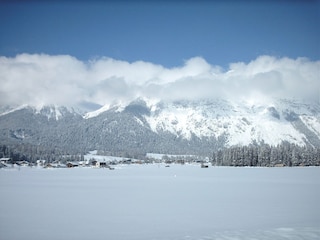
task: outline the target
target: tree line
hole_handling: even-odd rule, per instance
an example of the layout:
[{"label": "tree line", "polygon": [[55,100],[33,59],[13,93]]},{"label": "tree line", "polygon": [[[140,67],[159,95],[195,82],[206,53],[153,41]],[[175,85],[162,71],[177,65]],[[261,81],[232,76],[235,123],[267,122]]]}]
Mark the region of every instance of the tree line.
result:
[{"label": "tree line", "polygon": [[37,159],[38,160],[45,160],[48,162],[53,162],[57,160],[64,160],[69,159],[67,160],[78,161],[83,160],[84,153],[76,153],[72,151],[70,152],[66,151],[56,148],[48,148],[43,146],[28,144],[16,144],[8,145],[2,144],[0,147],[0,158],[10,158],[12,163],[19,161],[27,161],[31,163],[35,163]]},{"label": "tree line", "polygon": [[219,150],[214,152],[212,158],[212,164],[218,166],[262,166],[266,167],[279,166],[320,166],[320,147],[304,146],[300,146],[286,142],[284,142],[276,146],[271,146],[267,144],[252,144],[248,146],[236,146]]},{"label": "tree line", "polygon": [[[260,166],[264,167],[281,166],[320,166],[320,147],[304,146],[300,146],[284,142],[276,146],[272,146],[267,144],[253,144],[246,146],[235,146],[228,148],[222,148],[214,152],[209,158],[212,164],[216,166]],[[43,159],[49,162],[52,162],[56,160],[65,160],[67,155],[68,159],[76,161],[82,159],[85,152],[70,152],[56,148],[50,148],[28,144],[22,144],[8,145],[2,144],[0,147],[0,158],[5,157],[11,158],[13,162],[24,160],[33,163],[40,159]],[[137,155],[129,152],[123,153],[109,151],[108,155],[127,157],[131,157],[143,160],[146,159],[146,155]],[[195,157],[192,161],[199,161]]]}]

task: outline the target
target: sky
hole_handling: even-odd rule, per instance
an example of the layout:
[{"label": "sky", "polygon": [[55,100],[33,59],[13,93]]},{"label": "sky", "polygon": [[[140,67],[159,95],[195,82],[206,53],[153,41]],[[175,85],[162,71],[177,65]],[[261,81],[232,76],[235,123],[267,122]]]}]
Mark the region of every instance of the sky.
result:
[{"label": "sky", "polygon": [[244,96],[256,93],[268,95],[303,97],[319,99],[320,21],[320,1],[195,1],[124,1],[0,1],[0,94],[6,97],[3,104],[74,104],[80,102],[90,102],[102,105],[118,100],[128,101],[140,96],[173,99],[179,98],[222,97],[234,96],[235,92],[240,92]]}]

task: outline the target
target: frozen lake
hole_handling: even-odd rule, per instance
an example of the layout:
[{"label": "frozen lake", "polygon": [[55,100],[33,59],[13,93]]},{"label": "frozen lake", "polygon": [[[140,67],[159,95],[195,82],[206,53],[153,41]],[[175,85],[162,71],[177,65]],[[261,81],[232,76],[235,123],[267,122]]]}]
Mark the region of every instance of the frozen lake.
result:
[{"label": "frozen lake", "polygon": [[1,215],[0,239],[21,240],[74,240],[103,240],[109,239],[126,240],[162,240],[257,239],[320,239],[320,167],[296,168],[244,168],[210,167],[204,170],[198,165],[172,165],[168,167],[161,165],[130,165],[118,166],[115,170],[86,168],[68,169],[39,169],[35,168],[7,169],[0,169],[0,211]]}]

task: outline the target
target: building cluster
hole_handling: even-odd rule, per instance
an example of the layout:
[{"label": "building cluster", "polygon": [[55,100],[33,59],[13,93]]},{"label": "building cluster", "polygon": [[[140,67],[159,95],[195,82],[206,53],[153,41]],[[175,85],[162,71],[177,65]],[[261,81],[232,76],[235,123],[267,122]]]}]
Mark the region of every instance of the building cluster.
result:
[{"label": "building cluster", "polygon": [[81,161],[60,161],[60,160],[49,162],[45,160],[36,160],[36,162],[35,163],[31,163],[27,161],[14,161],[10,158],[0,158],[0,168],[9,168],[25,166],[31,167],[54,168],[70,168],[81,167],[102,168],[106,168],[112,170],[114,170],[114,165],[121,164],[140,164],[145,163],[144,161],[140,160],[124,159],[117,161],[115,161],[97,160],[93,158],[89,160]]},{"label": "building cluster", "polygon": [[116,165],[144,164],[163,163],[168,167],[172,164],[189,164],[193,163],[200,164],[202,168],[207,168],[209,162],[206,158],[206,160],[195,160],[186,159],[170,158],[166,157],[159,159],[150,158],[142,160],[127,158],[120,159],[120,158],[113,160],[98,159],[92,158],[89,160],[78,161],[70,160],[59,160],[53,161],[41,160],[37,160],[33,163],[26,161],[14,161],[10,158],[0,158],[0,168],[9,168],[25,166],[31,167],[46,168],[72,168],[81,167],[100,168],[104,168],[114,170]]}]

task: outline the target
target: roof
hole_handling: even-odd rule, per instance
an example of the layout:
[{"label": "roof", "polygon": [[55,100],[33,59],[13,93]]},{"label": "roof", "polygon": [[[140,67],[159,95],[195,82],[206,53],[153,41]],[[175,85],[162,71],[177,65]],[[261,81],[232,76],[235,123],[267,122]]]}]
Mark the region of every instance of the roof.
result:
[{"label": "roof", "polygon": [[76,166],[74,165],[79,165],[79,163],[77,162],[67,162],[67,166],[69,164]]}]

